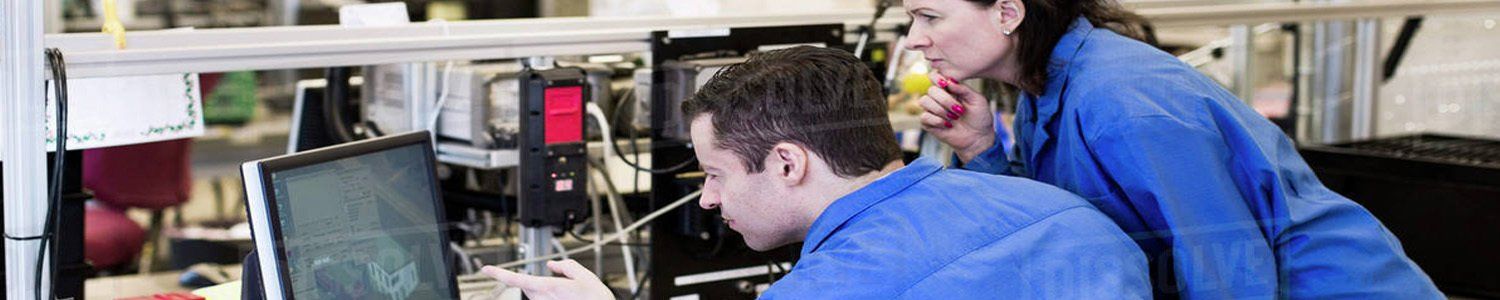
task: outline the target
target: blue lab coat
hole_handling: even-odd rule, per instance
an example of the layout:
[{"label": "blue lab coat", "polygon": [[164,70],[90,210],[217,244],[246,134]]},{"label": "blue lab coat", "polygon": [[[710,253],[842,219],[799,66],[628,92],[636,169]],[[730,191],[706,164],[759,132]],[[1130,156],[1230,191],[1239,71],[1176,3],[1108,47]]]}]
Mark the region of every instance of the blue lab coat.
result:
[{"label": "blue lab coat", "polygon": [[923,158],[832,203],[814,222],[805,239],[799,259],[788,275],[772,284],[762,299],[1144,299],[1150,297],[1146,260],[1128,236],[1099,211],[1080,198],[1065,191],[1024,178],[998,176],[957,169],[945,169],[933,158]]},{"label": "blue lab coat", "polygon": [[1023,92],[1015,121],[1016,147],[1009,157],[998,145],[979,155],[963,168],[989,173],[1019,175],[1052,184],[1084,197],[1131,234],[1150,260],[1156,296],[1200,299],[1277,298],[1442,299],[1431,280],[1405,255],[1398,240],[1363,207],[1325,188],[1279,129],[1213,81],[1168,54],[1078,18],[1055,48],[1045,90],[1040,96]]}]

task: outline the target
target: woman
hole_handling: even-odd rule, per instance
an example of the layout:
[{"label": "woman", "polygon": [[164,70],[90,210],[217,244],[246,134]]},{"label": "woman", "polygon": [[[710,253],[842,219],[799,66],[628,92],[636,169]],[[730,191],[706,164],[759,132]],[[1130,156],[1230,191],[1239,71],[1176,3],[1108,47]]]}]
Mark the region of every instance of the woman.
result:
[{"label": "woman", "polygon": [[[1428,277],[1405,255],[1397,239],[1362,207],[1324,188],[1297,153],[1290,140],[1269,122],[1214,82],[1173,57],[1134,38],[1138,17],[1109,0],[904,0],[904,7],[913,18],[906,48],[923,52],[936,70],[932,81],[939,83],[921,99],[923,128],[954,149],[966,169],[1027,177],[1067,189],[1090,200],[1136,239],[1151,261],[1153,283],[1157,298],[1371,298],[1432,299],[1442,297]],[[987,100],[956,81],[971,78],[989,78],[1022,90],[1014,127],[1018,142],[1009,157],[999,145]]]}]

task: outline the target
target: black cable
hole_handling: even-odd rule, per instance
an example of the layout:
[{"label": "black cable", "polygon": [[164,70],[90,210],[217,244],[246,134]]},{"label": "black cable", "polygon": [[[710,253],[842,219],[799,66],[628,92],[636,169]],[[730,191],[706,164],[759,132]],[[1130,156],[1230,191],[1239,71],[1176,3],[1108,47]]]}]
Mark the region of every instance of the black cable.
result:
[{"label": "black cable", "polygon": [[[631,142],[632,154],[634,157],[634,161],[639,162],[641,153],[638,140],[639,136],[638,132],[631,121],[623,121],[623,127],[621,123],[623,117],[621,113],[626,105],[632,105],[632,112],[639,113],[639,111],[634,109],[633,100],[638,99],[635,92],[635,87],[624,90],[621,96],[615,98],[620,100],[615,103],[611,118],[615,128],[619,128],[626,132]],[[632,172],[632,194],[640,194],[640,172]],[[633,113],[632,118],[636,117]],[[624,159],[622,154],[622,161]]]},{"label": "black cable", "polygon": [[66,142],[68,102],[67,89],[67,78],[64,58],[60,50],[52,47],[56,62],[54,69],[57,74],[55,88],[57,92],[58,123],[53,175],[51,209],[53,217],[50,222],[50,232],[54,233],[51,238],[51,252],[50,252],[52,272],[50,272],[53,287],[49,293],[56,299],[56,286],[60,271],[59,238],[55,233],[60,229],[60,219],[59,215],[62,198],[62,189],[66,167]]},{"label": "black cable", "polygon": [[715,235],[712,235],[714,242],[714,246],[706,253],[699,252],[693,254],[693,258],[704,259],[712,259],[719,256],[724,249],[727,240],[726,233],[724,229],[728,225],[713,225]]},{"label": "black cable", "polygon": [[[586,162],[591,166],[593,166],[595,171],[599,173],[604,182],[604,186],[607,188],[607,192],[611,194],[617,195],[619,194],[617,186],[609,176],[603,172],[603,163],[601,160],[589,158]],[[630,215],[628,206],[621,202],[621,205],[610,209],[614,210],[618,209],[619,211],[614,213],[621,214]],[[650,244],[623,244],[631,247],[631,245],[639,247],[646,246],[650,246]],[[595,230],[601,230],[602,226],[596,223],[594,227]],[[632,238],[631,240],[638,239],[639,234]],[[632,214],[631,218],[636,218]],[[638,175],[639,171],[634,173]],[[604,201],[613,201],[607,199]],[[616,245],[620,245],[618,242]]]},{"label": "black cable", "polygon": [[37,240],[45,238],[50,236],[45,234],[41,235],[33,236],[28,236],[20,237],[12,236],[5,232],[4,237],[7,239],[18,241],[26,241]]},{"label": "black cable", "polygon": [[[641,153],[638,141],[639,137],[638,132],[632,128],[629,133],[634,159],[636,161],[641,161],[640,157]],[[640,172],[632,172],[632,194],[640,194]]]},{"label": "black cable", "polygon": [[57,121],[54,128],[55,136],[55,151],[48,198],[48,209],[43,226],[43,233],[37,236],[29,237],[13,237],[5,234],[6,238],[17,240],[40,240],[37,253],[37,259],[34,271],[34,293],[36,300],[44,299],[42,295],[43,266],[47,266],[46,259],[49,253],[53,257],[51,264],[53,271],[50,278],[55,287],[57,276],[58,265],[57,254],[57,247],[51,247],[50,253],[48,246],[56,243],[56,231],[59,223],[57,215],[61,199],[62,175],[66,166],[65,162],[67,118],[67,97],[65,65],[61,52],[55,48],[47,48],[45,54],[52,74],[54,94],[56,99],[56,115]]},{"label": "black cable", "polygon": [[[638,171],[643,172],[660,175],[661,174],[673,174],[683,171],[697,162],[696,156],[693,156],[689,159],[666,169],[652,169],[639,166],[639,160],[637,155],[637,161],[633,162],[627,159],[621,154],[621,161]],[[615,153],[623,153],[617,143],[609,143]],[[634,87],[627,91],[627,99],[634,99]],[[621,110],[617,105],[613,118],[618,121]],[[630,142],[637,143],[636,139],[632,138]],[[618,125],[617,121],[612,123]],[[639,99],[635,99],[637,102]],[[621,103],[625,103],[623,100]]]},{"label": "black cable", "polygon": [[[54,95],[58,95],[59,103],[65,96],[65,90],[61,89],[59,80],[60,70],[59,64],[55,57],[56,48],[49,48],[44,51],[54,84]],[[41,240],[51,237],[51,232],[46,230],[46,226],[50,224],[50,220],[52,217],[51,205],[49,205],[49,210],[46,217],[49,221],[44,222],[44,229],[42,234],[34,236],[15,237],[6,232],[3,233],[4,237],[11,240],[22,241]],[[65,132],[65,127],[61,127],[62,130],[55,130],[56,135],[56,145],[61,147]],[[59,113],[59,121],[56,125],[60,126],[66,124],[66,115]],[[65,108],[58,106],[59,112],[65,112]],[[53,190],[53,186],[49,182],[49,193]],[[49,194],[48,199],[56,198]],[[57,167],[56,162],[53,167]]]},{"label": "black cable", "polygon": [[344,143],[354,141],[358,139],[350,127],[345,121],[344,109],[348,103],[351,88],[348,81],[352,70],[347,67],[333,67],[325,70],[326,86],[324,90],[323,107],[324,122],[329,135],[339,143]]},{"label": "black cable", "polygon": [[769,276],[770,282],[769,280],[768,284],[773,284],[778,280],[778,276],[774,274],[781,273],[780,277],[784,278],[786,274],[790,274],[787,270],[778,263],[770,256],[765,253],[759,253],[759,255],[765,259],[768,269]]},{"label": "black cable", "polygon": [[766,262],[768,281],[768,285],[773,284],[776,280],[775,273],[775,269],[773,261],[767,258]]},{"label": "black cable", "polygon": [[643,294],[644,290],[644,286],[649,280],[651,273],[652,269],[646,269],[642,274],[643,279],[638,281],[635,288],[630,297],[629,300],[634,300],[638,299]]}]

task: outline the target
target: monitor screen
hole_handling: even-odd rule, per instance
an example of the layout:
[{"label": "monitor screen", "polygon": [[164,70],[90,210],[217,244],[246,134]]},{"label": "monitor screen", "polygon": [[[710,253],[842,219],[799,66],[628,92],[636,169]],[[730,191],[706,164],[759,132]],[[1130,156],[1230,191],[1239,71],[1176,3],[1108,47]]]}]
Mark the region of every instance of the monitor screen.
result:
[{"label": "monitor screen", "polygon": [[[292,118],[292,125],[289,132],[288,149],[287,153],[293,153],[335,145],[341,141],[334,136],[326,117],[327,113],[325,97],[327,81],[323,79],[311,79],[296,82]],[[350,81],[348,90],[352,99],[359,99],[362,85],[362,77],[352,77]],[[356,115],[359,110],[343,106],[345,116]]]},{"label": "monitor screen", "polygon": [[430,148],[426,138],[408,136],[406,143],[360,143],[348,148],[344,145],[263,161],[261,171],[269,184],[266,215],[273,217],[266,223],[274,223],[276,259],[281,275],[279,289],[294,299],[444,299],[456,294],[454,278],[446,261],[446,243]]}]

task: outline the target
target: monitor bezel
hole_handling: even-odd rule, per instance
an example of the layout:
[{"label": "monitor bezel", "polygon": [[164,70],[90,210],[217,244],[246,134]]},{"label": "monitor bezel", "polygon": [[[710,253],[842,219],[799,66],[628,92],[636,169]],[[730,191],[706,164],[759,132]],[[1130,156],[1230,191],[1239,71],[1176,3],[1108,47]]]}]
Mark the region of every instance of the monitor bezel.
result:
[{"label": "monitor bezel", "polygon": [[294,299],[290,283],[288,263],[280,219],[275,203],[274,187],[271,183],[271,175],[278,172],[363,155],[415,145],[423,145],[424,158],[427,172],[431,181],[437,227],[443,264],[438,267],[447,271],[450,299],[459,299],[456,275],[453,265],[454,255],[449,249],[449,233],[441,190],[437,176],[435,155],[430,137],[426,130],[406,133],[353,142],[243,163],[242,169],[245,185],[247,207],[250,211],[250,221],[261,268],[260,272],[265,293],[268,299]]}]

